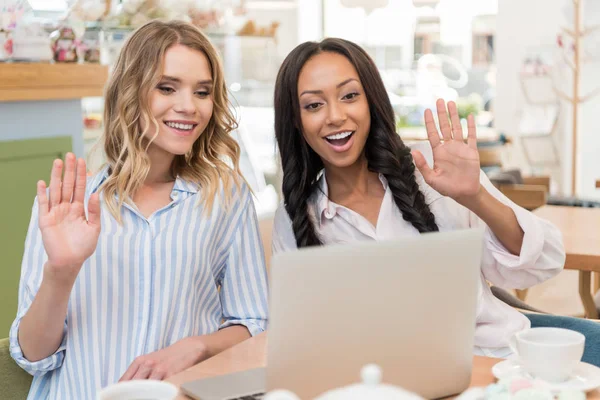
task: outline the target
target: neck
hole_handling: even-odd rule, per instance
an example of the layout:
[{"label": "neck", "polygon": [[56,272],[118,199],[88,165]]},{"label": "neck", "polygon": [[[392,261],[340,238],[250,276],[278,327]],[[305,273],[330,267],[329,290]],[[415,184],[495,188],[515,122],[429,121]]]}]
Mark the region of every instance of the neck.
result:
[{"label": "neck", "polygon": [[350,196],[367,196],[373,184],[380,184],[378,174],[368,170],[368,163],[364,154],[356,163],[348,167],[340,168],[326,165],[325,169],[330,199],[337,202]]},{"label": "neck", "polygon": [[147,153],[150,159],[150,170],[144,182],[145,185],[153,185],[173,181],[174,179],[171,169],[174,159],[174,155],[156,147],[151,145],[148,149]]}]

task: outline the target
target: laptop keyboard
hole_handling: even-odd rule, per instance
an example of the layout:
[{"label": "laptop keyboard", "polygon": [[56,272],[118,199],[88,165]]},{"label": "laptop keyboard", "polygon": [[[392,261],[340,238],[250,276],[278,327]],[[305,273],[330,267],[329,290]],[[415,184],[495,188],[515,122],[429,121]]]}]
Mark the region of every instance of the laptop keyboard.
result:
[{"label": "laptop keyboard", "polygon": [[239,397],[228,399],[229,400],[262,400],[265,394],[264,392],[262,393],[258,393],[250,395],[247,395]]}]

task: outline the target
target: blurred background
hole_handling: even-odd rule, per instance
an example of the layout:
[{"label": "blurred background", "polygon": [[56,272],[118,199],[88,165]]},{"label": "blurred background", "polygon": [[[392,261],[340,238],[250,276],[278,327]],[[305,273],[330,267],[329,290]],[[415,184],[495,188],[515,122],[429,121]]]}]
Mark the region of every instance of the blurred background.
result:
[{"label": "blurred background", "polygon": [[[408,143],[424,140],[423,111],[434,107],[436,98],[457,101],[461,119],[472,113],[476,119],[482,168],[511,199],[531,210],[547,203],[596,208],[600,199],[600,134],[596,118],[599,107],[600,74],[596,74],[600,53],[600,2],[591,0],[121,0],[0,0],[0,186],[5,194],[0,210],[0,248],[4,256],[6,279],[2,279],[0,295],[10,311],[16,307],[16,282],[37,179],[47,179],[51,160],[69,151],[88,158],[91,172],[102,164],[102,153],[93,149],[103,129],[103,106],[102,89],[121,46],[135,28],[152,19],[181,19],[194,23],[206,33],[219,50],[224,61],[227,82],[240,127],[234,134],[243,149],[242,168],[255,193],[259,217],[270,216],[279,203],[280,171],[273,130],[273,94],[275,77],[283,58],[300,42],[338,36],[354,41],[366,49],[379,68],[396,114],[397,133]],[[555,285],[577,285],[567,272],[564,279],[533,289],[528,301],[565,314],[581,314],[582,308],[576,295],[562,295]],[[0,328],[6,331],[13,314],[0,321]]]}]

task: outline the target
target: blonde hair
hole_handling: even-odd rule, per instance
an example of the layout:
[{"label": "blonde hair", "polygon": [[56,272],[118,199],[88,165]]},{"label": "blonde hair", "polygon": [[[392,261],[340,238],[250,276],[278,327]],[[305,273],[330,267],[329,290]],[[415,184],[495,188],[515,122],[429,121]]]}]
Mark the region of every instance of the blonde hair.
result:
[{"label": "blonde hair", "polygon": [[[176,21],[167,22],[151,21],[135,31],[122,48],[106,88],[105,97],[103,147],[110,173],[101,187],[109,211],[120,222],[123,203],[129,201],[145,180],[150,169],[150,159],[145,151],[158,134],[159,124],[149,110],[149,95],[161,79],[165,54],[170,47],[179,44],[201,52],[207,57],[211,69],[213,84],[211,95],[213,103],[213,113],[205,130],[192,146],[191,152],[185,155],[176,155],[172,167],[172,174],[198,184],[201,189],[199,202],[204,200],[208,214],[212,209],[217,192],[223,184],[225,206],[229,205],[232,189],[232,181],[239,187],[242,176],[239,169],[240,148],[235,140],[230,136],[230,132],[238,127],[231,110],[223,75],[223,68],[217,52],[206,36],[197,28],[188,23]],[[231,161],[231,166],[227,162],[227,158]]]}]

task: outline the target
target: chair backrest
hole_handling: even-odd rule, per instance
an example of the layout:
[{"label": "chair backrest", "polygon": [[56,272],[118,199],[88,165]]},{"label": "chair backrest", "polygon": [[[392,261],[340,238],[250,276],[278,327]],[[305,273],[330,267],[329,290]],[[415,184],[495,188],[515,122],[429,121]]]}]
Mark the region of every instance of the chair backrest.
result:
[{"label": "chair backrest", "polygon": [[9,338],[0,339],[0,386],[2,389],[0,392],[0,400],[25,400],[28,395],[32,380],[32,376],[30,375],[17,365],[10,355],[9,346]]}]

